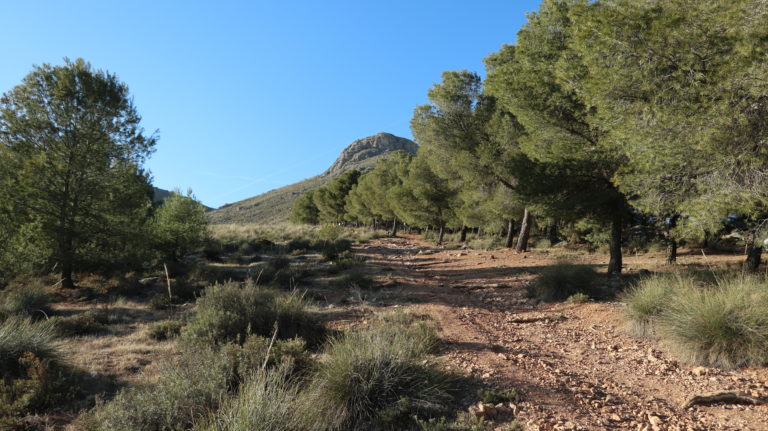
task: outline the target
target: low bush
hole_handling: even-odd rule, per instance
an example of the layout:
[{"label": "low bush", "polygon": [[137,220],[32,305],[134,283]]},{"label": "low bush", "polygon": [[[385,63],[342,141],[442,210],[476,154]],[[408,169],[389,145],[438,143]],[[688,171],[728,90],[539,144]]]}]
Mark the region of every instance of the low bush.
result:
[{"label": "low bush", "polygon": [[751,276],[739,276],[720,280],[718,284],[709,287],[682,289],[676,292],[669,303],[660,320],[659,332],[672,351],[676,353],[682,360],[692,363],[725,368],[731,368],[746,365],[765,365],[768,361],[768,285],[764,279]]},{"label": "low bush", "polygon": [[350,250],[352,245],[351,241],[343,239],[337,239],[335,240],[330,240],[325,242],[322,249],[322,255],[323,259],[328,261],[332,261],[338,258],[340,254],[346,252]]},{"label": "low bush", "polygon": [[374,284],[373,278],[363,270],[359,268],[353,268],[337,278],[330,281],[329,286],[335,289],[370,289]]},{"label": "low bush", "polygon": [[56,316],[49,319],[53,326],[57,335],[64,337],[70,337],[95,334],[106,331],[106,325],[99,321],[98,316],[93,311],[88,311],[68,316]]},{"label": "low bush", "polygon": [[325,426],[319,429],[345,429],[356,430],[379,429],[417,429],[416,420],[433,417],[445,412],[452,398],[453,379],[437,367],[427,355],[433,349],[436,338],[434,330],[427,322],[413,321],[407,325],[396,325],[391,322],[407,320],[404,316],[384,316],[366,327],[349,332],[343,337],[332,341],[326,349],[327,357],[320,364],[308,391],[309,403],[316,412],[316,416]]},{"label": "low bush", "polygon": [[175,361],[163,367],[155,384],[138,385],[118,392],[113,400],[96,410],[94,420],[97,430],[143,431],[148,430],[186,430],[191,428],[197,419],[214,409],[218,408],[236,383],[230,365],[223,353],[211,348],[197,346],[185,352]]},{"label": "low bush", "polygon": [[68,372],[62,361],[61,345],[57,338],[53,324],[49,321],[33,322],[29,317],[11,316],[0,324],[0,399],[0,427],[11,426],[16,417],[37,408],[49,407],[59,402],[71,392],[75,390],[74,382],[67,381]]},{"label": "low bush", "polygon": [[282,338],[303,337],[311,346],[321,342],[324,334],[323,327],[316,321],[315,316],[306,309],[307,305],[302,295],[296,292],[285,293],[247,283],[243,287],[233,282],[209,286],[196,303],[195,312],[183,332],[186,337],[206,340],[216,343],[223,343],[227,341],[244,342],[247,335],[252,334],[271,336],[274,324],[278,323],[278,336]]},{"label": "low bush", "polygon": [[560,301],[564,300],[572,295],[581,293],[591,297],[599,297],[601,292],[598,282],[598,274],[592,267],[583,265],[563,264],[558,264],[546,268],[542,270],[538,278],[531,283],[528,288],[528,292],[531,297],[537,298],[547,302]]},{"label": "low bush", "polygon": [[150,299],[149,304],[150,308],[157,310],[164,310],[170,307],[175,304],[179,304],[183,302],[179,297],[175,296],[170,297],[166,294],[156,294]]},{"label": "low bush", "polygon": [[566,302],[573,304],[578,304],[587,302],[589,300],[589,296],[583,293],[576,293],[566,298]]},{"label": "low bush", "polygon": [[181,322],[174,320],[167,320],[155,323],[149,327],[147,334],[150,338],[158,341],[162,341],[178,337],[180,335],[183,325]]},{"label": "low bush", "polygon": [[194,266],[187,275],[186,279],[188,283],[193,284],[198,282],[203,284],[224,283],[230,281],[244,281],[247,277],[247,273],[239,268],[217,265],[210,265],[202,263]]},{"label": "low bush", "polygon": [[194,427],[194,431],[297,431],[302,429],[302,421],[297,412],[297,406],[299,402],[299,385],[290,379],[289,374],[285,366],[273,369],[259,370],[248,377],[240,389],[238,396],[229,399],[222,408],[210,416],[199,425]]},{"label": "low bush", "polygon": [[40,281],[33,281],[28,284],[11,286],[2,297],[2,304],[0,311],[6,315],[25,315],[39,319],[48,317],[53,313],[50,307],[51,297]]}]

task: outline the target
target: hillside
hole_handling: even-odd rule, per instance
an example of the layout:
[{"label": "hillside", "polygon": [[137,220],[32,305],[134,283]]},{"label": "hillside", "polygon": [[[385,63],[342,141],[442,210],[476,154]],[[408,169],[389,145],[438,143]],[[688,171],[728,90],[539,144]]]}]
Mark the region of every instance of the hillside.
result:
[{"label": "hillside", "polygon": [[418,147],[413,141],[386,133],[378,134],[357,140],[344,149],[335,162],[323,173],[305,180],[273,190],[260,195],[230,204],[225,205],[209,213],[210,221],[216,224],[239,223],[277,224],[288,220],[293,202],[298,196],[307,191],[321,186],[342,173],[354,169],[365,171],[371,170],[375,165],[376,161],[390,153],[399,150],[415,154]]},{"label": "hillside", "polygon": [[[162,189],[157,187],[153,187],[153,203],[158,203],[163,201],[167,198],[171,196],[172,192],[168,190]],[[203,205],[206,212],[214,210],[213,208]]]}]

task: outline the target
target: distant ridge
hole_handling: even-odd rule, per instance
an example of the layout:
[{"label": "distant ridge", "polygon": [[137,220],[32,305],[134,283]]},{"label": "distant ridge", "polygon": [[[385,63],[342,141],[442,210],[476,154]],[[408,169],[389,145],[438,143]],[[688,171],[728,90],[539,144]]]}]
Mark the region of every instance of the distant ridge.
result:
[{"label": "distant ridge", "polygon": [[343,150],[335,162],[323,173],[311,178],[267,192],[263,194],[230,204],[225,205],[209,213],[209,218],[213,224],[243,224],[247,223],[268,224],[275,224],[288,221],[293,202],[298,196],[307,191],[321,186],[342,173],[354,169],[362,171],[370,171],[375,165],[377,160],[399,150],[412,154],[416,153],[418,145],[411,140],[383,132],[375,135],[360,139],[355,141]]}]

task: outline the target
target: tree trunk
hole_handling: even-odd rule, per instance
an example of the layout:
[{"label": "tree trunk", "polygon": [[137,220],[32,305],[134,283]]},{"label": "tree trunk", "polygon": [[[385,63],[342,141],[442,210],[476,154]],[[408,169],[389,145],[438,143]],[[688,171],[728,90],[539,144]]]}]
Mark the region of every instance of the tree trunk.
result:
[{"label": "tree trunk", "polygon": [[617,211],[613,219],[611,227],[610,250],[610,257],[608,267],[608,275],[620,275],[622,270],[622,252],[621,248],[622,242],[621,233],[622,235],[622,216],[620,211]]},{"label": "tree trunk", "polygon": [[759,266],[761,262],[762,253],[763,247],[755,245],[755,236],[754,232],[748,233],[746,247],[746,259],[744,263],[744,267],[747,272],[754,273],[758,271]]},{"label": "tree trunk", "polygon": [[677,243],[676,239],[668,236],[667,238],[666,261],[666,265],[672,265],[676,263],[677,253]]},{"label": "tree trunk", "polygon": [[550,242],[551,245],[554,245],[558,243],[559,234],[557,226],[557,224],[553,224],[549,226],[548,234],[548,238]]},{"label": "tree trunk", "polygon": [[506,235],[505,246],[507,248],[511,248],[513,244],[514,226],[515,223],[513,219],[510,218],[508,221],[507,231]]},{"label": "tree trunk", "polygon": [[445,231],[444,226],[441,225],[439,231],[437,244],[438,246],[442,245]]},{"label": "tree trunk", "polygon": [[527,208],[524,210],[524,214],[516,248],[516,252],[520,253],[527,251],[530,233],[533,217],[529,210]]},{"label": "tree trunk", "polygon": [[464,225],[461,230],[460,237],[460,242],[462,243],[466,242],[467,233],[468,229],[466,225]]},{"label": "tree trunk", "polygon": [[397,236],[398,221],[396,216],[393,221],[391,233],[392,238]]}]

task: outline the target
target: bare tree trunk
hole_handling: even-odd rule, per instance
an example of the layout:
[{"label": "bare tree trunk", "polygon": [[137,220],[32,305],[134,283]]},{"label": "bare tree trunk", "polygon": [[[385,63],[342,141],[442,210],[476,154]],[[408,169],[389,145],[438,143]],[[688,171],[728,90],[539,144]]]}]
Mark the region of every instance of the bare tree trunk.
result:
[{"label": "bare tree trunk", "polygon": [[437,243],[438,247],[440,245],[442,245],[444,237],[445,230],[444,226],[441,225],[439,231],[438,239]]},{"label": "bare tree trunk", "polygon": [[468,229],[466,225],[463,225],[460,234],[460,242],[462,243],[466,242],[467,233]]},{"label": "bare tree trunk", "polygon": [[617,211],[612,222],[611,227],[610,250],[610,257],[608,267],[608,275],[620,275],[622,270],[622,249],[621,251],[622,240],[621,236],[622,232],[622,215],[620,211]]},{"label": "bare tree trunk", "polygon": [[392,238],[397,236],[398,221],[396,216],[393,221],[391,233]]},{"label": "bare tree trunk", "polygon": [[520,253],[527,251],[530,233],[533,217],[529,210],[527,208],[524,210],[524,214],[516,248],[516,252]]},{"label": "bare tree trunk", "polygon": [[746,239],[746,259],[744,263],[744,267],[748,272],[753,273],[757,272],[761,262],[762,253],[763,247],[755,245],[755,232],[750,232]]},{"label": "bare tree trunk", "polygon": [[676,264],[677,252],[677,243],[676,239],[675,239],[670,236],[667,237],[666,261],[666,265],[671,265]]},{"label": "bare tree trunk", "polygon": [[507,248],[511,248],[513,244],[514,226],[515,223],[513,219],[509,218],[507,226],[507,230],[505,242],[505,247]]}]

